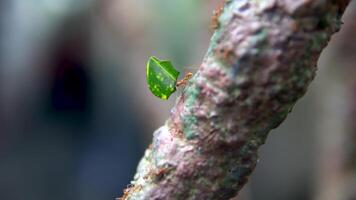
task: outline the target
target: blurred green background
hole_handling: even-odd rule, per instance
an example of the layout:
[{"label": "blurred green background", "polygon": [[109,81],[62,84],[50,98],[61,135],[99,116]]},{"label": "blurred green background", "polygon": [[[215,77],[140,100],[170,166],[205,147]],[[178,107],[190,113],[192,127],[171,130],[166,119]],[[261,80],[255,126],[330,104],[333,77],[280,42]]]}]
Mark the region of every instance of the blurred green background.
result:
[{"label": "blurred green background", "polygon": [[[156,0],[84,0],[80,1],[62,0],[1,0],[0,5],[0,199],[13,200],[84,200],[113,199],[121,195],[122,191],[132,178],[137,164],[152,136],[153,131],[161,125],[168,116],[177,94],[172,95],[167,102],[153,96],[147,88],[145,77],[146,62],[149,56],[170,60],[183,72],[196,71],[208,47],[211,34],[209,27],[212,11],[222,2],[210,0],[180,0],[176,1]],[[356,129],[353,125],[356,121],[356,88],[355,83],[356,39],[356,7],[353,2],[344,18],[345,24],[342,31],[335,36],[320,60],[318,74],[306,96],[300,101],[282,126],[272,132],[266,143],[261,149],[261,158],[250,182],[241,193],[238,200],[356,200],[354,190],[356,186],[354,159],[356,155]]]}]

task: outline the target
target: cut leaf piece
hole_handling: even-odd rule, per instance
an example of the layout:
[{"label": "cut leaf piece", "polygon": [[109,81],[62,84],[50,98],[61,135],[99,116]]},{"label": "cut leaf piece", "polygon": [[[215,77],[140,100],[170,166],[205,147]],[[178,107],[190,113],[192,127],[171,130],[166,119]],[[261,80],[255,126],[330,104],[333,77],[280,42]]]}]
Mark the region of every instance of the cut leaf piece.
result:
[{"label": "cut leaf piece", "polygon": [[171,62],[166,60],[160,60],[157,58],[153,56],[149,58],[146,69],[147,83],[150,90],[154,95],[162,99],[168,99],[170,95],[176,91],[176,84],[179,73],[173,66]]}]

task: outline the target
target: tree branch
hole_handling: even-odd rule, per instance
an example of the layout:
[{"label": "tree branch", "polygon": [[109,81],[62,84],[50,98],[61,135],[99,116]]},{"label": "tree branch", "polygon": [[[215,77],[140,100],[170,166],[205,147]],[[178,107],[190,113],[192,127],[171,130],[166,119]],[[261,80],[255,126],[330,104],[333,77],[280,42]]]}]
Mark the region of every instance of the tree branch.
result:
[{"label": "tree branch", "polygon": [[155,132],[152,147],[147,149],[139,165],[131,186],[125,190],[124,199],[136,200],[140,199],[157,200],[173,199],[178,200],[196,199],[205,200],[228,199],[236,195],[245,183],[256,165],[258,159],[257,150],[264,142],[270,130],[276,128],[286,117],[296,102],[306,91],[307,87],[315,75],[317,59],[333,33],[337,31],[341,24],[340,18],[349,1],[323,0],[231,0],[226,2],[223,12],[219,19],[218,28],[212,38],[210,47],[199,69],[178,99],[167,122]]}]

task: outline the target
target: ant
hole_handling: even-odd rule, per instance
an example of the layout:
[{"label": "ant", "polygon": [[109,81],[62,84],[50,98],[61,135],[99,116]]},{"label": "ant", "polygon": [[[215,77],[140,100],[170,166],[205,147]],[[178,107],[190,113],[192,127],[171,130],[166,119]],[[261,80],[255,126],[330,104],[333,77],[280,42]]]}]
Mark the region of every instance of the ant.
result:
[{"label": "ant", "polygon": [[140,185],[136,185],[130,184],[124,189],[124,193],[122,197],[118,198],[115,199],[118,200],[126,200],[128,197],[131,191],[132,192],[136,192],[136,191],[141,189],[143,187]]},{"label": "ant", "polygon": [[178,81],[177,80],[176,87],[179,87],[183,85],[186,85],[189,80],[193,75],[193,73],[191,72],[187,72],[189,73],[186,73],[183,79]]},{"label": "ant", "polygon": [[155,176],[158,178],[156,179],[160,179],[170,170],[167,168],[160,168],[156,171]]},{"label": "ant", "polygon": [[222,13],[224,8],[224,4],[223,4],[221,5],[217,8],[217,9],[213,11],[213,15],[211,19],[210,28],[213,31],[217,29],[217,27],[218,29],[220,24],[219,22],[219,18]]},{"label": "ant", "polygon": [[170,169],[168,168],[163,167],[156,169],[157,170],[152,169],[147,173],[149,174],[146,174],[143,178],[146,180],[150,178],[155,178],[153,179],[158,180],[162,178],[163,178],[163,177]]}]

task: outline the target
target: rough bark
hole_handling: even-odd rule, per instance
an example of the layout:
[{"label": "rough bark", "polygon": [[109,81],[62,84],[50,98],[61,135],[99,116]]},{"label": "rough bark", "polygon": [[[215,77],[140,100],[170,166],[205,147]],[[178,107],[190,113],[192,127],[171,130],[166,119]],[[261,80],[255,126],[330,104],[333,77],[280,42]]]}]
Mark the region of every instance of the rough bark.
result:
[{"label": "rough bark", "polygon": [[169,118],[164,125],[155,132],[152,146],[147,149],[139,165],[131,186],[125,190],[124,199],[136,200],[141,199],[175,199],[179,200],[194,199],[208,200],[227,199],[235,196],[248,179],[258,160],[257,149],[263,144],[270,130],[276,128],[285,118],[296,102],[306,91],[307,87],[315,75],[317,59],[333,33],[337,31],[341,24],[340,19],[348,1],[320,0],[253,0],[228,0],[218,23],[218,27],[212,38],[210,47],[199,69],[178,98]]}]

